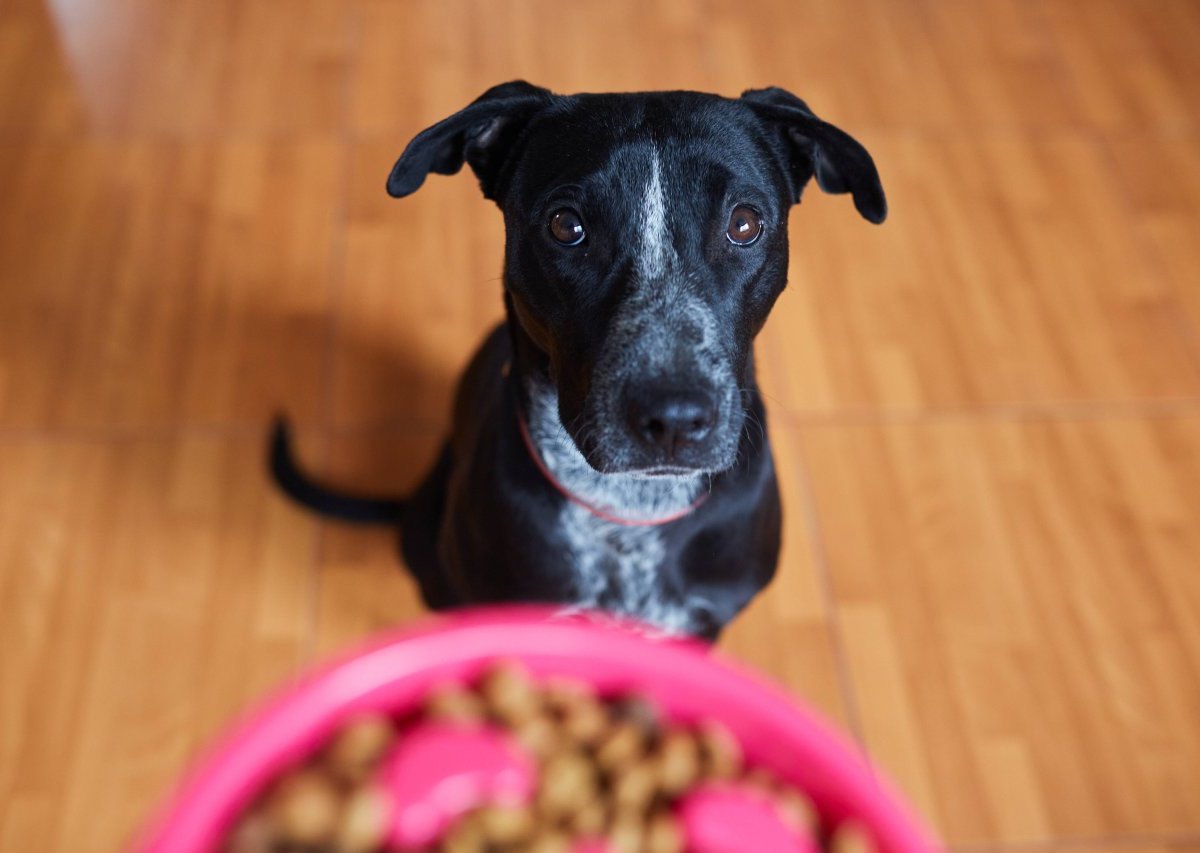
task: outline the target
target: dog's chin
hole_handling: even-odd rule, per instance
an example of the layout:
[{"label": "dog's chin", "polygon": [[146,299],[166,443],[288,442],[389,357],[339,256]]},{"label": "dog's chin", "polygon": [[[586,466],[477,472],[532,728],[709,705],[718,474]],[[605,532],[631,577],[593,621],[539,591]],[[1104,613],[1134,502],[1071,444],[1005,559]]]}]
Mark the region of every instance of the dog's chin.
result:
[{"label": "dog's chin", "polygon": [[631,443],[614,446],[594,445],[582,448],[577,441],[581,454],[591,468],[600,474],[625,476],[640,480],[666,482],[691,479],[704,475],[716,474],[733,466],[736,459],[736,442],[732,443],[733,451],[726,454],[707,453],[699,454],[694,458],[676,459],[668,461],[648,455],[642,448]]}]

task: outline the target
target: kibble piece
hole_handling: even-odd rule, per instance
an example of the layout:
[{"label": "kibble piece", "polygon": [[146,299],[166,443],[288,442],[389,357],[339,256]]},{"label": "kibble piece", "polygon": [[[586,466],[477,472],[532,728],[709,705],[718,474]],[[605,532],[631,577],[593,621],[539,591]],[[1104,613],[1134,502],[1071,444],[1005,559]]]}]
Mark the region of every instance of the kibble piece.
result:
[{"label": "kibble piece", "polygon": [[655,704],[646,698],[638,696],[631,696],[619,701],[614,710],[614,715],[619,718],[634,723],[640,727],[646,740],[651,740],[657,736],[660,726],[660,715]]},{"label": "kibble piece", "polygon": [[559,727],[546,714],[538,713],[514,726],[513,732],[517,740],[530,754],[539,759],[546,759],[561,748],[562,738]]},{"label": "kibble piece", "polygon": [[332,780],[326,774],[305,768],[284,777],[272,793],[268,806],[268,813],[280,839],[289,843],[314,845],[328,842],[335,832],[340,808],[340,798]]},{"label": "kibble piece", "polygon": [[477,694],[457,684],[444,684],[435,688],[426,699],[425,712],[432,720],[466,723],[478,723],[484,719],[485,711],[483,702]]},{"label": "kibble piece", "polygon": [[563,707],[585,699],[596,700],[596,694],[590,683],[580,679],[563,676],[550,676],[541,686],[542,697],[547,708],[553,711],[559,710]]},{"label": "kibble piece", "polygon": [[596,749],[596,761],[607,772],[616,774],[631,766],[644,756],[646,748],[645,732],[639,724],[628,720],[624,720],[615,724],[600,741]]},{"label": "kibble piece", "polygon": [[600,835],[604,832],[608,821],[608,811],[605,802],[598,798],[593,800],[573,815],[570,820],[570,828],[575,835],[586,837]]},{"label": "kibble piece", "polygon": [[571,839],[564,833],[554,830],[548,830],[536,836],[530,843],[527,849],[528,853],[568,853],[571,848]]},{"label": "kibble piece", "polygon": [[684,838],[682,830],[676,818],[669,812],[660,812],[652,817],[647,828],[644,847],[645,853],[682,853],[684,846]]},{"label": "kibble piece", "polygon": [[646,829],[644,816],[639,813],[632,813],[618,812],[614,818],[607,837],[609,853],[641,853],[643,838]]},{"label": "kibble piece", "polygon": [[480,684],[480,689],[489,711],[499,719],[510,724],[521,722],[540,712],[540,698],[527,672],[518,665],[508,663],[495,667],[486,674]]},{"label": "kibble piece", "polygon": [[381,847],[385,839],[388,827],[389,810],[386,796],[380,791],[366,786],[352,792],[347,798],[343,806],[336,833],[336,848],[339,853],[371,853]]},{"label": "kibble piece", "polygon": [[486,841],[490,845],[516,845],[528,841],[534,834],[536,827],[535,816],[530,808],[513,806],[489,806],[479,810],[478,819]]},{"label": "kibble piece", "polygon": [[596,797],[596,778],[593,764],[579,752],[564,752],[549,758],[543,766],[538,794],[538,806],[542,812],[554,819],[568,818],[588,805]]},{"label": "kibble piece", "polygon": [[705,778],[723,780],[735,778],[741,771],[743,760],[740,746],[734,737],[724,726],[714,722],[709,722],[702,725],[699,733]]},{"label": "kibble piece", "polygon": [[252,813],[241,820],[231,835],[225,849],[225,853],[273,853],[275,846],[275,831],[269,819],[260,813]]},{"label": "kibble piece", "polygon": [[655,767],[647,762],[641,762],[632,765],[612,779],[613,798],[618,808],[627,811],[645,811],[656,794],[658,783],[658,774]]},{"label": "kibble piece", "polygon": [[590,747],[596,744],[609,728],[610,718],[606,708],[601,702],[591,697],[582,697],[572,703],[560,706],[561,723],[564,734],[581,746]]},{"label": "kibble piece", "polygon": [[382,758],[395,739],[395,731],[390,720],[380,715],[367,715],[355,719],[338,731],[326,749],[324,755],[325,763],[334,774],[344,781],[354,785],[361,782]]},{"label": "kibble piece", "polygon": [[485,853],[488,847],[486,838],[481,822],[478,818],[478,813],[472,813],[463,817],[452,826],[441,843],[441,850],[445,853]]},{"label": "kibble piece", "polygon": [[861,826],[851,821],[843,823],[836,828],[830,846],[833,853],[875,853],[875,846],[871,838]]},{"label": "kibble piece", "polygon": [[787,785],[780,785],[775,794],[775,801],[780,814],[787,823],[795,830],[811,833],[818,827],[818,817],[815,807],[809,798]]},{"label": "kibble piece", "polygon": [[687,731],[673,730],[666,733],[662,740],[657,757],[657,764],[659,775],[659,784],[663,792],[669,796],[677,796],[695,784],[701,774],[701,759],[699,747],[693,735]]}]

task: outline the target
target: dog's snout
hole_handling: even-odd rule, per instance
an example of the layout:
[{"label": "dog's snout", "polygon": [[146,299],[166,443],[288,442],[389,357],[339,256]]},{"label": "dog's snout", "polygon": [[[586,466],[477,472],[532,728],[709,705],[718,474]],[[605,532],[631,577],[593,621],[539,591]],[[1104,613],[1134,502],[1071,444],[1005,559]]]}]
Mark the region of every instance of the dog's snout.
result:
[{"label": "dog's snout", "polygon": [[664,452],[669,460],[685,447],[701,444],[712,433],[717,414],[715,402],[710,394],[698,389],[672,388],[653,385],[644,385],[626,390],[626,415],[630,429],[641,442]]}]

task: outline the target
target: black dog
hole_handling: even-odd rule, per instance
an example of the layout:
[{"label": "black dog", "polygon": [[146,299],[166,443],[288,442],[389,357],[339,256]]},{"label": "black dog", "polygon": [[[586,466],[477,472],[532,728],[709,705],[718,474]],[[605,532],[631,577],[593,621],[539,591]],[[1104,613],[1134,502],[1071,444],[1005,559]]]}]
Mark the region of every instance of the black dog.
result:
[{"label": "black dog", "polygon": [[775,573],[780,539],[780,504],[761,400],[755,385],[751,347],[785,284],[788,260],[787,214],[812,176],[827,193],[851,193],[858,212],[874,223],[886,218],[884,194],[872,158],[852,137],[815,117],[802,100],[779,88],[749,91],[737,99],[687,92],[560,96],[521,81],[496,86],[463,110],[422,132],[409,145],[388,177],[387,192],[399,198],[417,191],[429,173],[455,174],[466,161],[504,213],[507,241],[503,281],[507,321],[489,336],[470,364],[457,392],[453,431],[429,477],[408,500],[376,500],[336,495],[304,478],[292,461],[285,428],[276,428],[272,468],[283,489],[306,506],[351,521],[400,521],[403,554],[433,609],[478,602],[538,601],[631,614],[669,631],[713,638]]}]

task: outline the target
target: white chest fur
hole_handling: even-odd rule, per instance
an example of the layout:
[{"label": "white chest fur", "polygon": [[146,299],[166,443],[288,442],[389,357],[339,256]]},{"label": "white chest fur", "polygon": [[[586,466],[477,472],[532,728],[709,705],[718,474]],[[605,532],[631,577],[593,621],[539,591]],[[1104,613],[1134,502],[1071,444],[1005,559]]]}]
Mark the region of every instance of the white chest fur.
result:
[{"label": "white chest fur", "polygon": [[568,502],[560,510],[559,527],[576,582],[577,598],[573,605],[584,608],[596,608],[640,619],[671,633],[687,633],[693,626],[692,602],[684,599],[679,592],[668,588],[664,582],[662,570],[665,548],[662,531],[654,527],[634,527],[613,523],[600,518],[579,505]]}]

